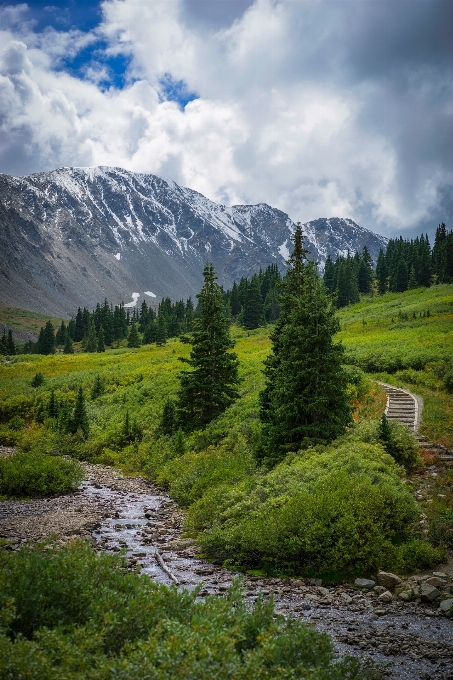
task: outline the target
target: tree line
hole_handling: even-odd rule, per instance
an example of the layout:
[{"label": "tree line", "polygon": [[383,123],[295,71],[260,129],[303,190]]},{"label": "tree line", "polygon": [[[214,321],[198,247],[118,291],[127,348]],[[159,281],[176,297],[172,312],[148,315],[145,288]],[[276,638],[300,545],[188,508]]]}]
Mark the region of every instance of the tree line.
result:
[{"label": "tree line", "polygon": [[449,283],[453,282],[453,230],[448,231],[443,223],[437,227],[433,247],[430,246],[428,235],[418,237],[414,239],[408,240],[401,237],[397,239],[390,239],[385,252],[381,249],[376,263],[376,282],[378,292],[382,294],[388,291],[393,292],[401,292],[422,286],[428,287],[434,284]]}]

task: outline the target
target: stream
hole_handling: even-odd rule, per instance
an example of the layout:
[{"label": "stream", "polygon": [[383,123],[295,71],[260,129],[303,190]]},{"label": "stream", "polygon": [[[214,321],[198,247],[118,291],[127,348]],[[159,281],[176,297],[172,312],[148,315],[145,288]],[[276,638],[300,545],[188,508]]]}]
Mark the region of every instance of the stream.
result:
[{"label": "stream", "polygon": [[[320,630],[331,635],[340,654],[358,655],[373,659],[388,666],[388,677],[408,680],[453,679],[453,621],[441,615],[430,606],[396,600],[384,606],[376,601],[376,593],[359,591],[350,585],[324,587],[315,580],[254,577],[246,576],[244,580],[244,595],[252,603],[260,593],[274,596],[277,613],[300,617]],[[192,589],[202,583],[199,599],[207,595],[222,595],[238,574],[226,569],[212,565],[196,556],[196,549],[191,539],[181,539],[182,514],[177,505],[164,493],[157,489],[129,491],[125,488],[120,490],[101,484],[87,481],[81,488],[79,498],[111,509],[107,517],[97,524],[91,534],[97,549],[116,552],[124,548],[131,566],[140,565],[143,573],[166,585],[172,585],[176,580],[181,588]]]}]

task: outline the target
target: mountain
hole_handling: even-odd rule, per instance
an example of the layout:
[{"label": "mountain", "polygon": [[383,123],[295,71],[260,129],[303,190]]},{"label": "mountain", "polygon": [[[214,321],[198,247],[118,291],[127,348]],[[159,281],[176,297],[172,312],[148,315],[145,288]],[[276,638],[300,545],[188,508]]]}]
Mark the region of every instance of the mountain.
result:
[{"label": "mountain", "polygon": [[[230,287],[233,281],[276,262],[283,271],[291,246],[290,238],[295,226],[286,213],[264,204],[227,207],[214,203],[199,193],[153,175],[134,173],[118,168],[97,167],[93,168],[64,168],[23,177],[0,175],[0,275],[1,301],[5,304],[43,313],[65,316],[72,315],[79,305],[91,307],[106,297],[116,303],[123,301],[131,306],[145,298],[148,302],[166,296],[177,299],[193,296],[200,290],[204,263],[212,260],[222,285]],[[330,218],[307,223],[304,227],[311,255],[323,266],[326,257],[359,250],[366,244],[375,259],[387,240],[346,219]]]}]

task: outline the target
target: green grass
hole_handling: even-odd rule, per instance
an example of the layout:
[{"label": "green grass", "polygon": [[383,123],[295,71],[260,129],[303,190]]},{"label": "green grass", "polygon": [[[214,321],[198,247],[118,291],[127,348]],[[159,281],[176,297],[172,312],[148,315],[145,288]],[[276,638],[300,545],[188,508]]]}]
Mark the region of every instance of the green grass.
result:
[{"label": "green grass", "polygon": [[40,330],[46,323],[50,319],[56,329],[60,326],[62,319],[58,317],[49,317],[39,313],[6,306],[0,304],[0,324],[3,324],[13,330],[13,338],[15,329],[19,330],[32,332],[38,335]]},{"label": "green grass", "polygon": [[341,331],[339,335],[347,350],[349,361],[381,380],[413,391],[423,397],[425,405],[420,432],[430,438],[453,447],[453,395],[447,392],[441,376],[446,366],[453,362],[453,285],[449,284],[425,289],[418,289],[399,294],[388,294],[372,299],[368,298],[339,312]]},{"label": "green grass", "polygon": [[[134,349],[121,348],[103,353],[43,356],[17,356],[10,363],[0,362],[0,438],[5,443],[17,443],[25,451],[38,455],[65,455],[120,467],[127,473],[144,473],[169,490],[170,494],[189,510],[188,531],[198,537],[212,557],[223,555],[223,548],[211,548],[207,537],[222,524],[222,498],[235,507],[235,499],[249,483],[262,482],[266,473],[258,468],[253,453],[260,440],[261,425],[258,416],[258,395],[263,386],[263,361],[271,349],[267,328],[248,332],[233,326],[242,379],[240,399],[208,427],[184,437],[167,438],[159,435],[159,424],[165,399],[176,395],[181,364],[177,356],[187,356],[191,348],[173,339],[162,347],[152,345]],[[373,356],[388,359],[423,356],[422,370],[403,365],[390,374],[375,374],[397,382],[405,370],[408,378],[425,376],[426,406],[424,427],[438,427],[438,437],[447,437],[449,418],[433,412],[432,403],[442,410],[451,397],[443,389],[439,378],[431,385],[426,377],[434,366],[438,368],[448,354],[451,337],[453,286],[440,286],[426,291],[421,290],[364,301],[341,312],[341,337],[354,363],[364,366]],[[398,546],[419,538],[409,525],[393,537],[390,522],[380,528],[380,540],[369,532],[363,517],[357,521],[355,536],[365,537],[366,548],[344,541],[344,554],[334,556],[333,542],[326,539],[323,560],[332,575],[337,561],[337,574],[393,565],[404,566]],[[236,564],[244,563],[255,568],[267,564],[295,573],[322,572],[321,563],[310,556],[310,551],[295,548],[298,539],[288,519],[290,540],[279,550],[276,535],[269,534],[269,547],[256,548],[254,561],[247,558],[238,538],[228,544]],[[90,424],[89,439],[61,435],[52,419],[37,424],[33,418],[48,403],[52,389],[60,402],[73,406],[79,386],[84,390]],[[383,392],[351,366],[350,396],[359,420],[379,417],[385,405]],[[265,533],[278,517],[277,506],[298,503],[304,495],[303,482],[294,501],[288,480],[257,516],[256,534]],[[344,444],[355,456],[357,465],[365,470],[361,484],[366,486],[374,474],[367,466],[364,449],[355,445],[353,432]],[[346,498],[338,500],[342,522],[359,507],[353,486]],[[194,522],[193,518],[203,507],[213,508],[210,517],[218,526]],[[403,492],[402,471],[388,469],[388,474],[395,475],[390,496]],[[127,439],[123,434],[126,412],[137,424],[136,435]],[[106,391],[94,400],[89,396],[97,375],[102,378]],[[31,387],[32,378],[38,372],[44,373],[45,381],[41,387]],[[440,553],[425,554],[423,546],[418,551],[424,561],[439,559]],[[376,447],[374,455],[379,458],[383,451],[376,439],[363,440]],[[228,525],[229,534],[221,534],[227,542],[239,533]],[[318,491],[329,506],[328,493],[321,484]],[[335,497],[335,475],[332,471],[332,493]],[[387,547],[372,552],[371,544]],[[399,313],[404,320],[390,324]],[[409,316],[415,311],[417,318]]]}]

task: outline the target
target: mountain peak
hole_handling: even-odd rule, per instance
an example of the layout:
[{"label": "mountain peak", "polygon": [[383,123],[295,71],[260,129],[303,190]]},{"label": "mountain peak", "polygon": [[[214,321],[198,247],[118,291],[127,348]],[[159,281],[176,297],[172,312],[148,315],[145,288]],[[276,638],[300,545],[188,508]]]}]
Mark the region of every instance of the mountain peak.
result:
[{"label": "mountain peak", "polygon": [[[274,263],[284,270],[295,226],[287,214],[266,204],[225,206],[214,202],[197,192],[150,174],[136,173],[120,168],[100,166],[63,168],[19,178],[0,175],[1,274],[3,278],[2,290],[5,303],[47,313],[69,315],[80,305],[90,307],[105,297],[114,302],[130,302],[133,292],[139,305],[148,291],[160,298],[166,296],[177,299],[195,295],[201,287],[203,266],[208,260],[213,262],[221,285],[230,287],[233,281]],[[328,254],[334,258],[348,249],[353,253],[367,245],[374,259],[387,241],[349,220],[335,217],[312,221],[303,225],[311,255],[322,267]]]}]

